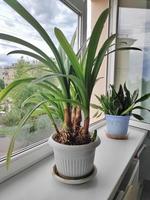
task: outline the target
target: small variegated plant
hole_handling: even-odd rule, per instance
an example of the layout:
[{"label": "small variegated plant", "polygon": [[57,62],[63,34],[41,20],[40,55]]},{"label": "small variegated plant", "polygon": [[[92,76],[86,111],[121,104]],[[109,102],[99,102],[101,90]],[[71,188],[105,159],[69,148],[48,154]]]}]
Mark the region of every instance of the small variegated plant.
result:
[{"label": "small variegated plant", "polygon": [[[32,102],[35,106],[32,110],[23,117],[18,126],[22,127],[30,116],[38,109],[41,109],[43,113],[46,113],[49,117],[56,130],[57,134],[55,140],[60,143],[71,145],[80,145],[89,143],[93,140],[89,132],[90,116],[90,102],[93,89],[97,80],[98,73],[105,56],[112,52],[119,50],[141,50],[133,47],[119,48],[115,49],[109,52],[109,47],[115,46],[113,42],[117,35],[112,35],[105,40],[99,50],[97,49],[99,40],[105,23],[109,14],[109,9],[104,10],[98,19],[94,27],[90,38],[77,53],[74,52],[72,42],[70,44],[60,29],[56,28],[54,29],[55,35],[61,47],[57,48],[48,34],[45,30],[33,16],[16,0],[3,0],[22,17],[38,32],[41,37],[41,40],[47,44],[51,50],[55,58],[55,62],[47,53],[44,52],[38,47],[32,44],[27,41],[11,35],[0,33],[0,39],[1,39],[20,44],[29,49],[27,50],[15,50],[7,54],[22,54],[30,56],[35,59],[36,59],[45,65],[45,69],[48,74],[41,77],[31,77],[14,81],[3,90],[0,92],[0,101],[2,101],[6,95],[20,84],[28,84],[33,83],[39,88],[38,92],[27,99],[24,104]],[[7,155],[7,162],[8,164],[14,147],[15,139],[18,133],[17,131],[12,137],[12,138]],[[59,118],[62,122],[62,129],[58,128],[55,122],[55,117]],[[58,79],[57,80],[59,87],[52,82],[52,78]]]},{"label": "small variegated plant", "polygon": [[100,97],[96,95],[97,100],[98,98],[99,103],[98,105],[94,104],[90,104],[93,108],[97,109],[97,112],[95,113],[95,117],[98,117],[103,113],[111,115],[123,116],[127,115],[129,116],[131,115],[139,120],[143,120],[143,117],[140,115],[133,112],[138,109],[143,110],[148,110],[146,111],[150,112],[150,110],[138,104],[150,98],[150,93],[148,93],[140,97],[139,96],[139,91],[138,89],[136,90],[132,93],[130,92],[125,83],[123,84],[125,85],[120,85],[118,92],[113,85],[110,85],[110,89],[111,88],[106,94],[107,95],[101,95]]}]

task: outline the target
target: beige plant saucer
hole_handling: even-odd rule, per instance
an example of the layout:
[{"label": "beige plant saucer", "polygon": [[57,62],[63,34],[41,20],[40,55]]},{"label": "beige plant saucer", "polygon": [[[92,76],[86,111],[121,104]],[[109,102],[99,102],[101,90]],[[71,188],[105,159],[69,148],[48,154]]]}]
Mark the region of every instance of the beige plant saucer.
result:
[{"label": "beige plant saucer", "polygon": [[60,182],[67,184],[71,184],[73,185],[78,184],[82,184],[87,182],[94,178],[97,172],[97,170],[95,166],[94,167],[92,171],[87,175],[86,176],[73,178],[59,175],[58,171],[57,170],[56,165],[53,165],[52,168],[52,174],[55,179]]},{"label": "beige plant saucer", "polygon": [[120,135],[121,136],[114,136],[108,133],[106,133],[106,136],[111,139],[122,140],[128,140],[128,135],[124,136]]}]

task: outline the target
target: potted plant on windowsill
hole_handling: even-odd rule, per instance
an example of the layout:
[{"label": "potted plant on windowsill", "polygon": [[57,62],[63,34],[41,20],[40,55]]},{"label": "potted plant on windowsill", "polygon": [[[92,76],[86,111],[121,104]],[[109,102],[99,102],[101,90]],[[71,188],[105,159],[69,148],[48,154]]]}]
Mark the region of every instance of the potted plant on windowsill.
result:
[{"label": "potted plant on windowsill", "polygon": [[[54,54],[55,63],[47,54],[37,47],[31,44],[26,41],[16,37],[1,33],[0,34],[0,38],[11,42],[15,42],[27,47],[33,51],[23,50],[18,50],[10,52],[9,54],[24,54],[35,58],[44,64],[46,70],[49,74],[36,78],[31,77],[15,81],[1,91],[0,96],[1,102],[7,94],[20,84],[35,84],[39,88],[38,92],[30,97],[25,101],[23,106],[27,103],[32,103],[35,105],[32,110],[23,117],[18,126],[19,127],[23,126],[27,120],[37,109],[41,109],[43,114],[46,112],[55,128],[56,132],[55,134],[51,136],[49,142],[53,147],[56,166],[59,174],[64,177],[75,178],[81,178],[89,175],[92,171],[94,166],[93,164],[94,160],[95,148],[100,144],[100,140],[95,131],[93,135],[89,132],[90,116],[90,102],[93,89],[96,82],[98,73],[104,58],[107,54],[108,50],[116,36],[116,35],[110,36],[102,45],[101,49],[96,53],[99,39],[101,35],[104,25],[109,13],[109,8],[102,12],[95,25],[87,45],[85,45],[79,50],[77,54],[73,51],[72,45],[73,41],[69,44],[63,33],[57,28],[55,28],[55,35],[61,46],[57,48],[47,33],[39,23],[29,13],[21,4],[16,1],[4,0],[9,5],[33,27],[40,34],[42,38],[48,45]],[[7,167],[9,164],[16,137],[19,132],[13,134],[7,155]],[[55,117],[59,118],[62,123],[62,129],[58,128],[55,122]],[[121,48],[115,49],[111,52],[118,50],[129,50],[127,49],[141,50],[137,48]],[[58,80],[59,86],[58,88],[51,80],[54,78]]]},{"label": "potted plant on windowsill", "polygon": [[127,139],[127,135],[129,122],[130,117],[132,116],[139,120],[143,120],[143,117],[133,112],[136,110],[146,110],[150,112],[150,110],[139,105],[138,104],[150,98],[150,93],[144,95],[138,98],[139,94],[139,89],[135,90],[131,95],[131,93],[127,88],[125,83],[122,87],[121,83],[118,91],[115,90],[114,86],[111,85],[111,90],[106,93],[106,95],[101,95],[100,97],[96,95],[96,97],[99,101],[99,105],[93,104],[91,104],[92,107],[98,110],[95,115],[96,116],[98,117],[101,113],[102,111],[105,115],[106,119],[106,133],[108,137],[115,139]]}]

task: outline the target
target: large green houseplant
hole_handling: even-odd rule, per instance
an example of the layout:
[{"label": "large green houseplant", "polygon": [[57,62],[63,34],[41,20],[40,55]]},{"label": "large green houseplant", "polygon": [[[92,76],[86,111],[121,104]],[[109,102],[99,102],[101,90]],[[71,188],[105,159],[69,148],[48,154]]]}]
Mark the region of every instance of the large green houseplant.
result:
[{"label": "large green houseplant", "polygon": [[[98,53],[96,53],[100,36],[109,13],[109,9],[104,10],[96,22],[89,41],[79,50],[77,54],[72,49],[73,40],[70,45],[63,33],[57,28],[55,28],[55,35],[60,44],[60,48],[57,48],[45,30],[35,19],[20,3],[15,0],[3,0],[9,5],[33,27],[40,35],[42,39],[49,47],[53,53],[56,61],[52,60],[46,53],[34,45],[26,41],[11,35],[0,33],[0,39],[1,39],[20,44],[31,50],[16,50],[9,53],[10,54],[24,54],[32,57],[40,61],[45,65],[45,70],[50,74],[36,78],[26,78],[14,81],[0,93],[0,100],[2,101],[7,94],[20,84],[30,84],[31,82],[35,84],[39,87],[38,93],[28,98],[24,103],[24,104],[32,102],[35,106],[32,110],[23,117],[18,126],[19,127],[23,126],[27,119],[32,115],[35,110],[40,109],[45,113],[47,113],[51,121],[55,128],[56,132],[51,138],[50,141],[54,148],[54,154],[56,158],[56,164],[59,174],[69,177],[81,177],[90,173],[93,168],[94,152],[100,141],[96,134],[91,135],[89,132],[90,116],[90,101],[93,89],[96,82],[98,73],[104,58],[107,54],[110,47],[116,36],[117,35],[111,35],[102,45]],[[7,165],[9,164],[11,155],[14,147],[15,139],[19,131],[18,130],[12,137],[7,156]],[[54,118],[57,117],[62,121],[62,129],[58,128]],[[53,78],[58,79],[59,87],[58,87],[49,80]],[[131,48],[127,47],[127,48],[114,49],[113,52],[117,50],[129,50],[127,49],[140,50],[137,48]],[[67,164],[64,171],[64,166],[61,166]]]},{"label": "large green houseplant", "polygon": [[141,106],[140,103],[150,98],[150,93],[148,93],[144,95],[139,97],[139,89],[134,90],[132,94],[128,88],[127,87],[125,82],[124,85],[120,85],[118,92],[113,85],[110,85],[110,89],[111,90],[107,91],[106,95],[96,96],[97,100],[98,100],[99,104],[92,104],[90,105],[98,111],[95,114],[95,118],[97,115],[97,117],[101,115],[101,113],[104,113],[106,118],[106,131],[108,136],[114,139],[126,139],[127,137],[128,128],[129,122],[130,117],[132,116],[139,120],[143,120],[143,117],[135,112],[137,110],[145,110],[149,112],[150,112],[150,110],[146,108]]}]

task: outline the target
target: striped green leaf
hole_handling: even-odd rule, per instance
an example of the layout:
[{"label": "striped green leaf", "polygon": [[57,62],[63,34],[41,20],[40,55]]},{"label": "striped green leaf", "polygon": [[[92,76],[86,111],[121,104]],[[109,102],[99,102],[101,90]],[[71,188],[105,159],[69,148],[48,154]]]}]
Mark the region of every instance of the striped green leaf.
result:
[{"label": "striped green leaf", "polygon": [[145,119],[141,116],[137,114],[133,113],[132,112],[133,117],[134,117],[139,120],[143,120]]},{"label": "striped green leaf", "polygon": [[141,102],[146,100],[150,98],[150,93],[144,95],[143,96],[135,101],[135,103]]},{"label": "striped green leaf", "polygon": [[135,106],[132,110],[140,109],[141,110],[148,110],[146,111],[150,112],[150,109],[140,106]]}]

